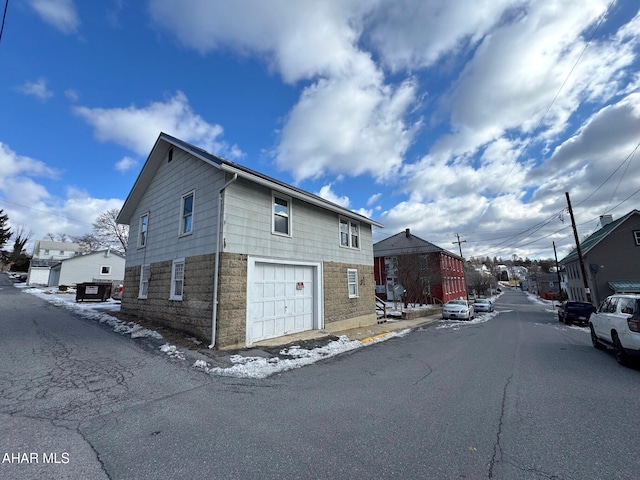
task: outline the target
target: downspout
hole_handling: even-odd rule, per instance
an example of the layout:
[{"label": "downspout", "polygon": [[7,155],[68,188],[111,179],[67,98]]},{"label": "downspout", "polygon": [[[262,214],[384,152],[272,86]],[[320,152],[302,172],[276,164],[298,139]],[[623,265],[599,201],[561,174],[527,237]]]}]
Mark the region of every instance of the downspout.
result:
[{"label": "downspout", "polygon": [[222,206],[222,195],[224,190],[233,182],[237,180],[238,174],[234,173],[232,178],[219,189],[218,202],[217,235],[215,256],[214,275],[214,286],[212,312],[212,339],[209,348],[212,349],[216,346],[217,312],[218,302],[218,280],[219,272],[220,246],[222,242],[222,233],[221,228],[223,215]]}]

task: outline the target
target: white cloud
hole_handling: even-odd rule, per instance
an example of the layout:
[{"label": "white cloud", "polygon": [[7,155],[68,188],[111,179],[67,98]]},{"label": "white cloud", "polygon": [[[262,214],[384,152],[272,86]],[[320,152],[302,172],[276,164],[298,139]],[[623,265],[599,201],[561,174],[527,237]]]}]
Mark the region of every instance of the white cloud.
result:
[{"label": "white cloud", "polygon": [[[510,22],[502,24],[480,42],[472,58],[465,66],[456,82],[442,101],[442,111],[449,113],[453,134],[439,141],[434,150],[456,155],[475,152],[480,146],[498,138],[511,128],[525,135],[533,134],[545,115],[540,134],[547,136],[556,134],[566,128],[566,122],[585,99],[594,100],[611,95],[611,81],[620,69],[633,61],[631,47],[616,42],[590,45],[587,51],[581,33],[595,22],[604,13],[609,2],[605,0],[592,0],[588,2],[542,2],[532,3]],[[556,14],[561,6],[564,15]]]},{"label": "white cloud", "polygon": [[176,11],[172,2],[165,0],[155,0],[149,5],[153,18],[187,45],[203,53],[222,48],[231,48],[239,52],[259,55],[289,83],[309,79],[313,82],[304,89],[297,104],[289,112],[273,153],[280,168],[291,172],[297,181],[328,175],[352,175],[369,174],[379,179],[387,178],[401,166],[403,156],[411,144],[420,123],[407,121],[405,117],[415,101],[416,83],[411,79],[393,85],[385,82],[383,71],[374,62],[369,52],[362,51],[358,46],[361,30],[362,19],[376,4],[357,1],[293,2],[286,1],[260,2],[237,2],[191,1],[189,7]]},{"label": "white cloud", "polygon": [[138,161],[127,156],[124,157],[115,164],[116,171],[117,170],[121,172],[125,172],[137,166],[138,165]]},{"label": "white cloud", "polygon": [[21,86],[19,88],[20,91],[28,95],[34,96],[42,100],[46,100],[52,97],[53,93],[47,87],[47,80],[43,78],[40,78],[34,82],[26,82]]},{"label": "white cloud", "polygon": [[53,197],[44,185],[34,180],[39,177],[46,179],[58,179],[59,172],[47,166],[44,162],[17,154],[7,145],[0,142],[0,202],[8,216],[12,228],[24,226],[34,233],[27,248],[32,248],[33,240],[42,239],[48,233],[63,233],[69,236],[81,235],[90,232],[92,223],[98,215],[111,208],[122,208],[122,199],[94,199],[85,191],[69,188],[64,199]]},{"label": "white cloud", "polygon": [[372,195],[371,195],[367,201],[367,206],[370,206],[376,203],[382,196],[382,194],[381,193],[377,193]]},{"label": "white cloud", "polygon": [[316,177],[327,174],[356,176],[366,173],[378,179],[387,178],[400,168],[405,153],[413,140],[418,125],[407,125],[404,120],[407,110],[415,99],[415,85],[408,81],[396,89],[377,83],[368,83],[359,77],[355,76],[320,81],[304,90],[298,103],[293,108],[282,131],[280,143],[275,150],[278,167],[292,172],[297,180]]},{"label": "white cloud", "polygon": [[8,188],[15,178],[29,176],[39,176],[43,177],[54,178],[58,175],[57,171],[47,166],[44,162],[20,155],[15,152],[6,144],[0,142],[0,189]]},{"label": "white cloud", "polygon": [[30,7],[40,16],[42,20],[64,33],[68,34],[77,32],[80,22],[75,5],[73,0],[29,0]]},{"label": "white cloud", "polygon": [[243,154],[237,146],[230,146],[218,138],[222,136],[223,128],[219,125],[209,123],[193,111],[184,92],[179,92],[164,102],[154,102],[145,107],[139,108],[133,105],[125,108],[91,108],[83,106],[74,107],[73,111],[94,128],[94,135],[99,141],[106,142],[110,141],[130,149],[142,156],[146,156],[150,151],[159,134],[163,132],[194,144],[212,153],[237,158]]},{"label": "white cloud", "polygon": [[331,184],[323,186],[317,194],[319,196],[331,202],[341,206],[345,208],[348,208],[350,204],[350,200],[348,196],[344,196],[340,197],[333,192],[331,188]]},{"label": "white cloud", "polygon": [[374,212],[370,209],[360,208],[356,210],[353,210],[354,212],[359,214],[368,218],[371,218],[373,213]]},{"label": "white cloud", "polygon": [[173,0],[151,0],[149,6],[152,17],[159,24],[175,35],[184,44],[203,53],[229,47],[243,54],[258,54],[268,62],[271,68],[279,72],[287,82],[292,83],[305,78],[312,78],[318,75],[329,76],[339,74],[350,67],[358,34],[353,25],[362,13],[357,1],[341,0],[331,0],[320,2],[291,2],[287,0],[228,2],[221,0],[191,0],[186,8],[176,9]]},{"label": "white cloud", "polygon": [[388,2],[379,2],[378,7],[366,18],[366,23],[371,29],[365,36],[371,39],[375,49],[381,55],[383,63],[395,71],[429,67],[446,56],[460,53],[463,48],[471,48],[500,22],[506,11],[512,10],[514,15],[525,2],[518,2],[514,4],[513,0],[435,0],[429,1],[395,0]]},{"label": "white cloud", "polygon": [[66,89],[64,93],[67,99],[73,102],[77,102],[80,98],[80,94],[76,91],[73,89]]},{"label": "white cloud", "polygon": [[[258,58],[286,82],[300,88],[300,96],[284,118],[272,154],[278,167],[291,173],[297,183],[309,178],[323,178],[324,194],[338,203],[349,201],[330,190],[337,177],[370,176],[396,195],[407,195],[405,200],[381,214],[388,231],[411,227],[447,244],[455,232],[502,234],[510,221],[512,230],[540,221],[564,207],[563,189],[570,185],[587,195],[607,174],[607,165],[631,151],[637,116],[632,107],[640,79],[636,67],[640,30],[639,14],[616,32],[610,29],[619,19],[613,6],[611,17],[590,41],[591,35],[609,7],[609,0],[458,0],[454,2],[443,0],[332,0],[318,2],[190,0],[187,8],[176,11],[171,0],[150,0],[152,19],[186,46],[205,54],[222,50]],[[577,125],[583,124],[572,140],[561,142]],[[611,105],[594,116],[590,110],[606,102]],[[372,208],[382,197],[371,195],[366,206]],[[426,110],[431,122],[421,120]],[[629,166],[626,176],[635,180]],[[626,193],[627,180],[619,188]],[[470,238],[468,249],[476,249]]]}]

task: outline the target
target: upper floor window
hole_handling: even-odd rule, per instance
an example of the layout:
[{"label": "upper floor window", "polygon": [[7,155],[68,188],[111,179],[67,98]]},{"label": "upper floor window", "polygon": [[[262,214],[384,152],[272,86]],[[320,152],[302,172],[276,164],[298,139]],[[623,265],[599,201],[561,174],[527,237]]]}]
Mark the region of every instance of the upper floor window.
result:
[{"label": "upper floor window", "polygon": [[150,214],[146,213],[140,217],[139,226],[138,247],[142,247],[146,246],[148,229],[149,215]]},{"label": "upper floor window", "polygon": [[291,200],[289,197],[273,194],[273,222],[272,229],[273,233],[289,236],[291,235]]},{"label": "upper floor window", "polygon": [[636,246],[640,246],[640,230],[636,230],[638,231],[633,231],[633,233],[635,241]]},{"label": "upper floor window", "polygon": [[194,197],[194,192],[190,192],[190,193],[183,195],[181,201],[181,213],[180,234],[184,235],[192,233],[193,229],[193,219]]},{"label": "upper floor window", "polygon": [[43,254],[45,255],[49,255],[49,250],[47,249],[45,249]]},{"label": "upper floor window", "polygon": [[340,245],[344,247],[360,248],[360,238],[359,223],[354,221],[348,220],[340,217]]},{"label": "upper floor window", "polygon": [[101,268],[100,274],[103,275],[109,275],[111,271],[111,266],[107,266],[103,265]]}]

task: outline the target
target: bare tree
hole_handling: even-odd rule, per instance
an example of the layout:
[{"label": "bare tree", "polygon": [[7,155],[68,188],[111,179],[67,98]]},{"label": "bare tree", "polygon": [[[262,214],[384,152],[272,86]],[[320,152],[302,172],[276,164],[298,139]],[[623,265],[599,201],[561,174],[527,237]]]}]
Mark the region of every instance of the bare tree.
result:
[{"label": "bare tree", "polygon": [[69,236],[65,233],[56,233],[58,234],[51,233],[47,233],[44,237],[45,240],[48,240],[53,242],[57,241],[58,242],[66,242],[69,238]]},{"label": "bare tree", "polygon": [[126,252],[128,241],[129,227],[126,225],[118,224],[116,220],[119,213],[119,209],[110,209],[100,215],[93,224],[93,236],[100,241],[103,246],[109,246],[117,251]]},{"label": "bare tree", "polygon": [[439,271],[435,266],[432,269],[429,263],[429,256],[425,254],[411,253],[396,257],[396,277],[406,290],[403,300],[406,308],[409,302],[422,304],[426,303],[431,295],[430,289],[432,284],[438,281]]},{"label": "bare tree", "polygon": [[465,274],[466,276],[467,290],[475,292],[478,295],[486,295],[487,291],[490,291],[493,281],[493,277],[488,275],[483,274],[472,268],[471,269],[467,269]]},{"label": "bare tree", "polygon": [[101,241],[97,238],[92,233],[88,233],[83,235],[71,237],[72,241],[82,246],[83,247],[82,252],[94,252],[98,250],[103,246]]}]

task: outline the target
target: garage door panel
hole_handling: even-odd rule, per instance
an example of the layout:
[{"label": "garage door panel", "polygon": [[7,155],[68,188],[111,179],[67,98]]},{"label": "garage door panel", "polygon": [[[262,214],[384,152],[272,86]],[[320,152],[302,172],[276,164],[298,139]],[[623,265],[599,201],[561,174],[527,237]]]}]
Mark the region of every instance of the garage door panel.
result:
[{"label": "garage door panel", "polygon": [[315,316],[314,285],[315,267],[302,265],[284,265],[255,262],[252,285],[248,290],[253,293],[249,303],[249,328],[252,333],[251,341],[257,341],[265,339],[312,329],[314,325]]}]

